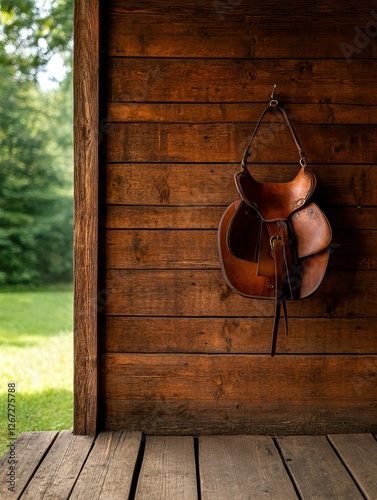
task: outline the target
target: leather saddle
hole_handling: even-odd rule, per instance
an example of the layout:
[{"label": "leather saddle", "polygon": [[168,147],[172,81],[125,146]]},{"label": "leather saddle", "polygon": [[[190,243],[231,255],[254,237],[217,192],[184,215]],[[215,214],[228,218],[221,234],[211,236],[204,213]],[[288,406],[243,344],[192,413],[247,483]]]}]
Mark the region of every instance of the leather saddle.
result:
[{"label": "leather saddle", "polygon": [[[325,274],[329,257],[329,247],[332,236],[331,227],[325,215],[311,199],[316,186],[316,177],[308,171],[305,155],[284,109],[273,99],[263,112],[245,151],[241,165],[242,169],[235,176],[235,182],[240,198],[227,208],[220,221],[218,237],[220,259],[223,274],[229,286],[245,297],[256,299],[269,299],[275,302],[275,316],[272,334],[271,357],[275,354],[281,307],[284,313],[286,334],[289,332],[285,300],[299,299],[310,296],[320,286]],[[282,115],[290,131],[299,154],[299,170],[295,178],[289,182],[280,183],[270,182],[263,183],[256,181],[248,169],[247,162],[250,147],[263,118],[270,110]]]}]

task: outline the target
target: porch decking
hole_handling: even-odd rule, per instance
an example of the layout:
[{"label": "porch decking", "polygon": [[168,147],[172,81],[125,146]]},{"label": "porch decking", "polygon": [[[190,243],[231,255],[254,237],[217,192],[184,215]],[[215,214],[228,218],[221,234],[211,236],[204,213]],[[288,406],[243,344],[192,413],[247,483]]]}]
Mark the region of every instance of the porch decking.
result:
[{"label": "porch decking", "polygon": [[238,500],[267,498],[280,500],[305,499],[377,499],[377,440],[372,434],[343,434],[323,436],[285,436],[274,438],[266,436],[203,436],[196,438],[185,436],[148,436],[144,439],[141,433],[124,431],[100,433],[97,437],[75,436],[70,431],[24,432],[15,443],[16,463],[15,493],[9,490],[9,452],[0,461],[0,499],[111,499],[161,500],[166,499]]}]

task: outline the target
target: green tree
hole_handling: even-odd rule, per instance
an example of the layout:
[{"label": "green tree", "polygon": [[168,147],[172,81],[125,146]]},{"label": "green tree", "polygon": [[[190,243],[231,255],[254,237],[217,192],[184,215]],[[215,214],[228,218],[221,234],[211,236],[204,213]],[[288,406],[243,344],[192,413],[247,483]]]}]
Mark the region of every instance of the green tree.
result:
[{"label": "green tree", "polygon": [[42,3],[31,0],[21,0],[16,3],[4,0],[0,8],[2,23],[0,30],[0,283],[42,283],[71,280],[72,270],[72,99],[71,76],[69,70],[66,79],[58,89],[46,92],[41,91],[37,83],[37,74],[53,54],[57,52],[65,57],[68,70],[70,63],[72,28],[72,0],[52,2],[48,7],[41,8]]},{"label": "green tree", "polygon": [[57,53],[62,56],[68,67],[72,61],[73,10],[74,0],[16,0],[3,0],[1,4],[0,43],[0,65],[10,65],[19,79],[31,77],[36,79],[39,70],[46,65],[53,55]]}]

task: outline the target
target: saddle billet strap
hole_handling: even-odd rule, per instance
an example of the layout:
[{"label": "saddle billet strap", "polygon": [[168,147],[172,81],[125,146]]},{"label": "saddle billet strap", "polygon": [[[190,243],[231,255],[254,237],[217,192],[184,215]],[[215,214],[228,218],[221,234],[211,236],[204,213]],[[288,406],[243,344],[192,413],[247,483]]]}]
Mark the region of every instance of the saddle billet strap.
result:
[{"label": "saddle billet strap", "polygon": [[270,237],[271,255],[274,260],[275,286],[275,296],[274,303],[275,313],[273,330],[272,335],[271,356],[275,355],[281,308],[283,307],[285,326],[285,334],[288,335],[288,324],[286,306],[286,298],[292,299],[294,295],[294,290],[292,286],[293,266],[292,252],[293,252],[289,233],[289,229],[286,221],[280,220],[275,222],[267,223],[267,227]]},{"label": "saddle billet strap", "polygon": [[295,144],[299,154],[301,164],[301,161],[305,162],[305,154],[301,146],[297,136],[291,124],[287,114],[284,109],[277,105],[273,105],[269,104],[262,113],[246,148],[244,154],[243,159],[241,163],[242,167],[246,167],[247,163],[247,159],[249,155],[249,150],[254,139],[265,114],[270,110],[275,110],[279,111],[282,115],[290,131]]}]

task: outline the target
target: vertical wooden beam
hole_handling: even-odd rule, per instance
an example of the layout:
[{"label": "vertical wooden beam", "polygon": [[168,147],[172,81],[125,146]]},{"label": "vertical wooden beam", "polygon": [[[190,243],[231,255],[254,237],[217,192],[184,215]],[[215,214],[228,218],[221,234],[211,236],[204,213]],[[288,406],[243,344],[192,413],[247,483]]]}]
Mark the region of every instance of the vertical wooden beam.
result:
[{"label": "vertical wooden beam", "polygon": [[74,69],[74,119],[75,195],[74,266],[75,271],[74,282],[75,287],[74,302],[74,433],[92,435],[97,432],[98,394],[97,285],[98,277],[98,185],[99,156],[98,147],[99,101],[100,17],[100,2],[96,0],[75,0]]}]

